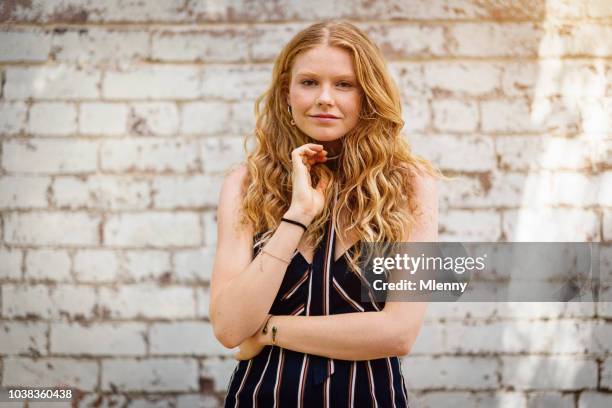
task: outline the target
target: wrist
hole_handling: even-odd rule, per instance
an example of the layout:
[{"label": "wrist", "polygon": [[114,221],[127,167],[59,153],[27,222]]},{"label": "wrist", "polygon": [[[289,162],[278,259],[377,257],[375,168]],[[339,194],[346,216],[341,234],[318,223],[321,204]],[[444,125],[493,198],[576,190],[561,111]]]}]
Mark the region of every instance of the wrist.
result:
[{"label": "wrist", "polygon": [[272,325],[273,315],[269,315],[263,327],[258,332],[257,340],[259,345],[263,346],[272,345]]},{"label": "wrist", "polygon": [[299,222],[303,224],[307,227],[313,222],[314,216],[298,208],[291,207],[283,214],[283,218],[287,218],[291,220]]}]

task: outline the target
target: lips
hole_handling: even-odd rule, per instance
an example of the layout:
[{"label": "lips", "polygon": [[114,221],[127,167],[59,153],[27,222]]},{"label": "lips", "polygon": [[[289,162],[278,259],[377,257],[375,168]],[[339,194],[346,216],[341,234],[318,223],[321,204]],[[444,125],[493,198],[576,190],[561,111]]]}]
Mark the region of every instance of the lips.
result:
[{"label": "lips", "polygon": [[319,115],[310,115],[313,117],[322,118],[337,119],[339,118],[333,115],[327,114],[321,114]]}]

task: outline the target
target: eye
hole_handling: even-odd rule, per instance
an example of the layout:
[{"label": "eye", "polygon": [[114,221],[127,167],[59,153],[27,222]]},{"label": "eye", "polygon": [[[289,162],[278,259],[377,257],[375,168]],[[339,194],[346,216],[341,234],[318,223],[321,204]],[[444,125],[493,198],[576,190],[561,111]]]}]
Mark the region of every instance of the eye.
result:
[{"label": "eye", "polygon": [[311,80],[304,80],[300,83],[307,86],[308,86],[312,84],[314,84],[315,81]]},{"label": "eye", "polygon": [[352,84],[348,82],[342,82],[338,84],[342,87],[343,87],[347,88],[352,86]]}]

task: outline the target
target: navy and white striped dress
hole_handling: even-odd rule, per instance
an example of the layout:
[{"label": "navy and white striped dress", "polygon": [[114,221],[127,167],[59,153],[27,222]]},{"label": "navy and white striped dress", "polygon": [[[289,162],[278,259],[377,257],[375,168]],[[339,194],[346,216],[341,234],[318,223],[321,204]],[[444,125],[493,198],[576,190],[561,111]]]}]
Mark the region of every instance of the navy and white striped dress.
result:
[{"label": "navy and white striped dress", "polygon": [[[408,407],[408,400],[399,357],[393,357],[361,361],[353,361],[334,359],[297,352],[275,346],[265,346],[259,354],[250,360],[240,361],[233,372],[225,401],[225,407],[305,407]],[[269,313],[276,315],[323,315],[383,310],[384,302],[361,302],[361,285],[368,284],[348,268],[346,255],[334,261],[335,232],[330,219],[324,238],[315,252],[313,263],[309,264],[296,249]],[[262,249],[256,244],[254,248],[254,256]]]}]

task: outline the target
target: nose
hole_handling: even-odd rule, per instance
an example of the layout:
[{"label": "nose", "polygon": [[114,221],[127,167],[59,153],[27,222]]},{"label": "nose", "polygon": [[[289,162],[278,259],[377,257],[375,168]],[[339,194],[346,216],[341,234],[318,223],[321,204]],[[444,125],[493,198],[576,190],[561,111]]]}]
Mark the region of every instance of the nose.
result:
[{"label": "nose", "polygon": [[333,98],[331,92],[331,86],[329,85],[324,85],[321,87],[321,91],[316,101],[318,105],[333,105]]}]

